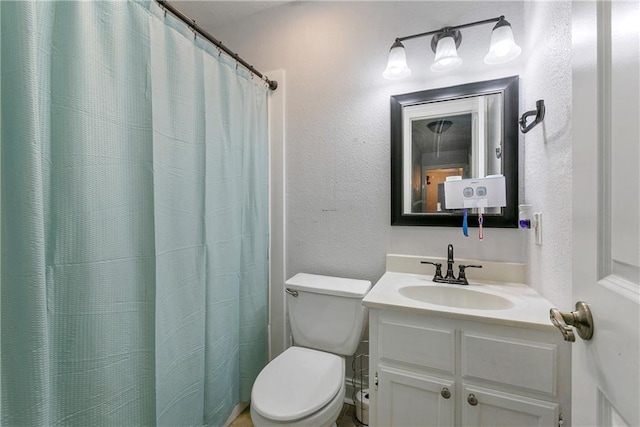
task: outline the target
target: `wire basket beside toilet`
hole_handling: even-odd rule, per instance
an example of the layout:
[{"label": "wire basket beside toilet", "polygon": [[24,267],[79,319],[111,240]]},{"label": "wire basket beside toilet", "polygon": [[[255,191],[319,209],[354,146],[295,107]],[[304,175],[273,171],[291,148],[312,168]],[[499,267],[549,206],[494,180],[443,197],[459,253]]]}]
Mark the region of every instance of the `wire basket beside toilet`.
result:
[{"label": "wire basket beside toilet", "polygon": [[[352,400],[355,402],[355,421],[361,425],[368,425],[369,405],[369,377],[368,373],[369,365],[369,354],[358,354],[353,358],[352,367],[354,374],[352,378],[353,392]],[[368,341],[363,341],[366,345],[368,349]]]}]

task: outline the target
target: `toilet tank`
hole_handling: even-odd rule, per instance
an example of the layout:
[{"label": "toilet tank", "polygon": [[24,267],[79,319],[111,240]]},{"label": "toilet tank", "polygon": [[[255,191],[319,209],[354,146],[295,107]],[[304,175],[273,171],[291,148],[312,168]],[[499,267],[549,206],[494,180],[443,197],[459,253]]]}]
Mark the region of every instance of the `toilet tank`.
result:
[{"label": "toilet tank", "polygon": [[362,304],[362,300],[371,287],[371,281],[340,278],[303,273],[299,273],[285,282],[287,306],[290,325],[295,345],[306,347],[346,356],[354,355],[367,323],[368,311]]}]

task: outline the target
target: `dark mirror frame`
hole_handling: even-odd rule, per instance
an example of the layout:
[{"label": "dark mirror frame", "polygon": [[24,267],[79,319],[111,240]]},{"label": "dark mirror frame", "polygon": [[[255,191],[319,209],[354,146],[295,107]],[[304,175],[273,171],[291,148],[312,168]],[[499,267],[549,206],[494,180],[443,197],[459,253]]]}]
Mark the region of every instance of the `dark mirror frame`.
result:
[{"label": "dark mirror frame", "polygon": [[[391,96],[391,225],[406,226],[429,226],[462,227],[462,214],[421,213],[409,214],[402,212],[403,200],[403,173],[402,169],[403,161],[403,107],[407,106],[494,93],[503,93],[503,173],[505,177],[507,206],[502,209],[502,214],[494,215],[485,214],[483,218],[483,226],[495,228],[516,228],[518,219],[518,150],[519,76],[514,76],[499,79]],[[477,227],[478,214],[468,214],[469,227]]]}]

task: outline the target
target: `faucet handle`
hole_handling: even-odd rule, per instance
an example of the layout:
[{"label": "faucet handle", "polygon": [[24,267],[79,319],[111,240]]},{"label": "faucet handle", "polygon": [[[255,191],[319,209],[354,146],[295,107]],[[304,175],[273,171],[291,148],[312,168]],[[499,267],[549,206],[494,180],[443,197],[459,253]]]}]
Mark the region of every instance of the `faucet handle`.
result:
[{"label": "faucet handle", "polygon": [[436,270],[434,276],[434,280],[437,278],[442,278],[442,272],[441,267],[442,269],[442,264],[440,263],[431,262],[427,261],[421,261],[421,264],[430,264],[435,266],[436,268]]},{"label": "faucet handle", "polygon": [[459,265],[459,274],[458,279],[463,281],[463,284],[468,285],[468,281],[467,281],[465,272],[466,268],[482,268],[482,265]]}]

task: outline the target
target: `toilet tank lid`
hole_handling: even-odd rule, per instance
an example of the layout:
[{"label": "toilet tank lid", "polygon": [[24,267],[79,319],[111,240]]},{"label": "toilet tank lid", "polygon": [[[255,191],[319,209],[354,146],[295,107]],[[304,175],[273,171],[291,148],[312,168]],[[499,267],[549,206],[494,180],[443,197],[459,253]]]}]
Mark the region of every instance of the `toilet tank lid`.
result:
[{"label": "toilet tank lid", "polygon": [[371,282],[367,280],[361,280],[320,275],[304,273],[298,273],[285,282],[287,288],[300,291],[323,294],[357,298],[363,298],[367,293],[371,287]]}]

